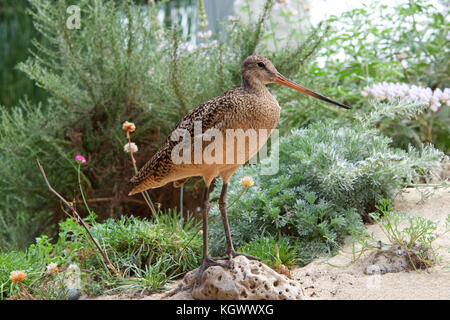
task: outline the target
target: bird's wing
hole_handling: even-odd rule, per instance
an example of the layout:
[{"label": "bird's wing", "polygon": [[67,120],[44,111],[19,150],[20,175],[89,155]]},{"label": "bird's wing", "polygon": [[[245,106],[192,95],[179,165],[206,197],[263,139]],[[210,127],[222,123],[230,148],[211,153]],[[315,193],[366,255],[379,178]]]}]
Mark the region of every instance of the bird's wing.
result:
[{"label": "bird's wing", "polygon": [[201,120],[202,129],[202,133],[211,128],[222,129],[227,114],[232,114],[234,108],[238,108],[239,102],[236,97],[238,92],[242,88],[235,88],[215,98],[210,100],[190,111],[175,127],[164,143],[154,155],[139,171],[130,181],[132,183],[136,185],[150,178],[162,177],[169,173],[173,164],[171,158],[172,148],[179,143],[170,139],[173,132],[179,129],[187,130],[191,136],[191,141],[193,141],[194,135],[194,123]]}]

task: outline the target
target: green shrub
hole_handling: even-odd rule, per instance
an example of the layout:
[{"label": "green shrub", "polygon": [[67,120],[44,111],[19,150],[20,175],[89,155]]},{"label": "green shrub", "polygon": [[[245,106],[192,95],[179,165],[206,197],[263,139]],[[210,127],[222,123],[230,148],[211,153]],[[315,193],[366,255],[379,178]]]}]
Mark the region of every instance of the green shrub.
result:
[{"label": "green shrub", "polygon": [[63,270],[73,263],[78,265],[82,271],[83,292],[91,295],[115,291],[150,291],[160,289],[172,278],[198,267],[201,254],[201,237],[198,233],[200,225],[191,219],[185,221],[181,215],[171,212],[160,216],[158,224],[134,217],[123,217],[117,220],[109,219],[102,223],[95,222],[95,216],[92,215],[84,219],[94,237],[98,240],[111,261],[120,272],[120,276],[113,275],[105,265],[101,256],[88,237],[84,229],[73,219],[69,218],[60,223],[59,237],[53,244],[46,235],[36,238],[36,243],[31,245],[26,252],[12,250],[7,252],[0,250],[0,298],[11,296],[22,290],[8,279],[12,270],[23,270],[28,274],[24,284],[35,298],[41,297],[48,298],[48,289],[44,284],[49,280],[45,276],[47,267],[51,262],[56,263]]},{"label": "green shrub", "polygon": [[[409,266],[414,269],[425,269],[432,266],[441,264],[441,256],[437,253],[433,247],[433,243],[437,238],[435,222],[419,216],[410,216],[404,213],[394,212],[390,201],[386,199],[382,199],[377,207],[377,211],[371,214],[373,218],[378,224],[381,230],[385,235],[388,242],[384,243],[374,237],[373,233],[369,235],[366,231],[358,232],[352,235],[353,253],[353,257],[354,261],[358,260],[364,252],[372,250],[388,252],[388,254],[399,251],[404,253],[408,259]],[[450,215],[448,215],[446,221],[450,222]],[[449,231],[447,222],[447,229],[444,234]],[[361,247],[356,249],[356,244]],[[445,264],[444,267],[449,267]]]},{"label": "green shrub", "polygon": [[[196,47],[190,46],[189,37],[182,37],[179,26],[165,27],[160,25],[156,16],[158,5],[135,5],[128,1],[77,1],[81,11],[81,29],[68,29],[66,25],[68,1],[30,1],[31,14],[40,39],[34,43],[31,57],[19,65],[20,69],[48,93],[50,98],[38,107],[25,103],[17,107],[13,114],[17,114],[13,120],[5,108],[0,107],[0,133],[1,159],[5,165],[0,168],[0,189],[7,199],[0,198],[0,213],[7,228],[0,236],[0,246],[26,248],[35,236],[45,232],[50,235],[62,215],[59,202],[46,189],[34,161],[39,157],[51,183],[67,200],[80,200],[75,183],[74,157],[78,152],[88,159],[82,178],[87,199],[112,197],[115,201],[89,204],[101,219],[118,216],[131,210],[137,211],[138,206],[131,207],[127,194],[130,188],[127,182],[134,173],[129,158],[122,152],[126,140],[121,125],[124,121],[133,121],[137,127],[132,139],[139,147],[136,157],[138,167],[142,166],[154,153],[171,128],[191,109],[233,87],[240,85],[240,65],[244,57],[257,51],[279,62],[287,76],[295,74],[308,78],[302,72],[304,63],[313,57],[322,38],[312,36],[320,31],[315,30],[296,48],[287,48],[277,53],[266,50],[261,41],[270,33],[267,22],[272,0],[268,1],[263,16],[247,24],[237,21],[232,24],[233,34],[226,40],[205,39]],[[39,224],[29,224],[39,230],[31,230],[24,221],[39,220]],[[159,189],[151,192],[156,197],[168,190]],[[29,237],[13,235],[13,233],[28,234]],[[80,214],[87,215],[82,208]],[[302,101],[310,101],[304,96]]]},{"label": "green shrub", "polygon": [[[430,0],[418,0],[388,6],[375,1],[370,4],[344,13],[340,17],[333,16],[327,20],[328,30],[324,37],[320,51],[321,61],[316,60],[307,71],[318,83],[327,83],[323,90],[328,96],[344,97],[345,101],[356,109],[362,109],[366,113],[367,101],[362,97],[361,92],[365,86],[384,82],[405,83],[434,90],[450,88],[449,73],[449,63],[448,36],[449,22],[445,20],[445,7],[443,12]],[[416,118],[410,119],[383,119],[380,124],[384,134],[390,136],[396,145],[406,150],[412,142],[418,149],[422,143],[432,143],[447,154],[450,150],[450,113],[448,105],[444,105],[438,112],[434,112],[429,108]],[[287,117],[283,119],[289,127],[301,125],[309,120],[325,116],[337,118],[339,116],[333,111],[321,108],[314,114],[299,112],[295,104],[287,104]],[[349,115],[346,113],[341,119],[344,123]]]},{"label": "green shrub", "polygon": [[[340,126],[332,121],[315,123],[304,129],[296,129],[279,140],[279,171],[274,175],[261,175],[261,164],[244,166],[233,175],[228,188],[229,203],[238,198],[243,189],[238,182],[245,176],[252,176],[256,185],[248,189],[243,197],[229,208],[229,218],[234,240],[238,246],[258,238],[263,232],[274,236],[280,234],[295,238],[300,241],[311,243],[310,252],[303,252],[304,256],[315,257],[311,252],[320,253],[333,252],[346,235],[361,225],[361,217],[367,219],[369,213],[374,211],[378,202],[384,198],[391,199],[404,185],[414,183],[418,177],[432,177],[432,168],[441,168],[441,161],[445,159],[443,153],[429,146],[424,146],[421,152],[411,147],[409,151],[394,148],[390,146],[391,139],[383,135],[371,125],[380,117],[387,114],[401,116],[419,111],[421,107],[412,105],[400,106],[389,106],[377,105],[371,114],[345,126]],[[215,220],[211,227],[213,238],[217,239],[213,245],[213,252],[220,253],[224,245],[224,236],[222,224],[217,207],[213,205],[212,214]],[[220,181],[213,195],[218,196],[222,185]]]},{"label": "green shrub", "polygon": [[299,249],[296,245],[292,245],[291,241],[286,237],[279,237],[277,240],[274,236],[261,234],[261,236],[238,248],[237,251],[249,254],[260,258],[262,262],[271,267],[274,268],[284,265],[287,267],[291,267],[294,265],[299,263],[299,255],[298,251]]},{"label": "green shrub", "polygon": [[50,110],[40,105],[32,106],[26,101],[19,107],[9,109],[0,109],[0,160],[2,164],[0,171],[0,230],[0,247],[7,248],[25,248],[34,241],[34,238],[49,230],[49,225],[52,221],[53,215],[51,209],[56,210],[58,204],[53,201],[47,201],[48,193],[43,184],[43,180],[36,163],[38,157],[52,172],[54,187],[63,193],[71,192],[72,186],[76,183],[75,164],[71,155],[66,150],[68,143],[61,138],[64,129],[59,117]]}]

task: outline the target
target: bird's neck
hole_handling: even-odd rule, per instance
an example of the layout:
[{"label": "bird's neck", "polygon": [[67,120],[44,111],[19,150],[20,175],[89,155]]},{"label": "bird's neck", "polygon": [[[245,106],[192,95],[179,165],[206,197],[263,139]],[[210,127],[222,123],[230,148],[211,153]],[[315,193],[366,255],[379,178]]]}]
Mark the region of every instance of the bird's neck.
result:
[{"label": "bird's neck", "polygon": [[242,76],[242,82],[241,86],[247,91],[258,95],[265,95],[270,94],[268,90],[265,85],[260,81],[252,77],[248,77]]}]

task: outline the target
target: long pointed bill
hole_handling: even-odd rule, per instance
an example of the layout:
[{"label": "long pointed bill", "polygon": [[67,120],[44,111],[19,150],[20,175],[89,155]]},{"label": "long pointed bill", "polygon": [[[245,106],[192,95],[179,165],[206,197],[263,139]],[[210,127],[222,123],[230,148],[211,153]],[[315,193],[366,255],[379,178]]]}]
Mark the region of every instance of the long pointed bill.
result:
[{"label": "long pointed bill", "polygon": [[340,103],[333,100],[322,95],[312,91],[288,79],[279,73],[278,73],[274,83],[277,83],[286,86],[306,94],[318,99],[331,103],[346,109],[351,109],[351,107]]}]

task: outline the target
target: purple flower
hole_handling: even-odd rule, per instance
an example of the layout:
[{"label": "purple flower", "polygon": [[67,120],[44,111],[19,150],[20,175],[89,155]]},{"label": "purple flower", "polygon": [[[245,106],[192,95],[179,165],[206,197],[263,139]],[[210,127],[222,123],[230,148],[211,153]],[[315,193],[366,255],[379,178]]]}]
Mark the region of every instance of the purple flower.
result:
[{"label": "purple flower", "polygon": [[86,163],[86,160],[84,156],[80,155],[76,155],[75,157],[75,161],[79,164],[83,164]]}]

